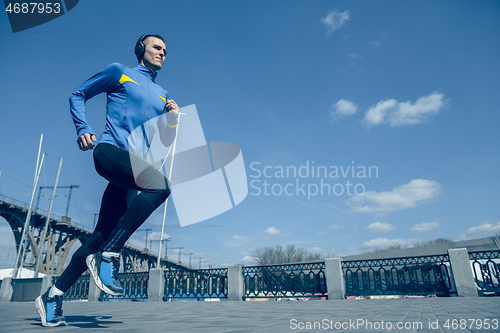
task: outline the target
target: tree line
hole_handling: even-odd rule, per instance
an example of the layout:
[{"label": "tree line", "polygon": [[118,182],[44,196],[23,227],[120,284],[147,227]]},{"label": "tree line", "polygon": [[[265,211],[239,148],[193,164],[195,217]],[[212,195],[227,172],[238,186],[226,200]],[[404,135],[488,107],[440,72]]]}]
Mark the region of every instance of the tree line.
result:
[{"label": "tree line", "polygon": [[297,248],[294,244],[290,244],[285,247],[278,245],[274,248],[268,246],[258,249],[252,251],[251,253],[255,261],[259,265],[268,265],[283,264],[301,262],[322,260],[326,257],[322,254],[316,253],[312,253],[302,248]]}]

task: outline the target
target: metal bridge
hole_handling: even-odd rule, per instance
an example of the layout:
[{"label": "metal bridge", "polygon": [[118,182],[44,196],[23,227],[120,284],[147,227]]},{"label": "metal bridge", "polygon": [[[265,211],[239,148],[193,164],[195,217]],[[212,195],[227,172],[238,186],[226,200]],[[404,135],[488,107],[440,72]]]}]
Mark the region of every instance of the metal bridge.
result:
[{"label": "metal bridge", "polygon": [[[39,268],[40,273],[59,276],[63,271],[64,264],[71,249],[78,239],[83,244],[93,231],[86,227],[73,222],[69,217],[51,214],[49,228],[45,237],[44,228],[47,218],[47,212],[37,208],[32,210],[29,227],[26,234],[25,249],[25,254],[21,261],[22,267],[34,270],[39,256],[43,256]],[[0,194],[0,215],[10,224],[16,243],[16,250],[19,250],[24,225],[27,216],[29,205],[6,196]],[[144,272],[157,266],[157,255],[150,253],[146,249],[142,249],[128,245],[126,245],[122,252],[124,267],[124,272]],[[178,269],[191,269],[186,266],[163,257],[160,266]]]}]

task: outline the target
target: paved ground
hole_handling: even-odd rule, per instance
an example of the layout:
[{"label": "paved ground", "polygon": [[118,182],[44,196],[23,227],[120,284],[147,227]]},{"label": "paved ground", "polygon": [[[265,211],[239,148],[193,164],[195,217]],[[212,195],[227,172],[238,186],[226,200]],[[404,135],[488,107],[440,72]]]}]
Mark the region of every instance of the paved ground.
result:
[{"label": "paved ground", "polygon": [[[446,298],[326,301],[206,302],[64,302],[63,309],[69,326],[50,328],[42,327],[38,313],[33,302],[19,303],[0,303],[1,332],[153,332],[269,332],[273,333],[305,331],[314,332],[324,331],[347,332],[500,332],[500,298],[486,298]],[[460,319],[464,328],[464,318],[466,329],[460,329]],[[402,329],[397,329],[398,322]],[[489,329],[483,329],[489,325]]]}]

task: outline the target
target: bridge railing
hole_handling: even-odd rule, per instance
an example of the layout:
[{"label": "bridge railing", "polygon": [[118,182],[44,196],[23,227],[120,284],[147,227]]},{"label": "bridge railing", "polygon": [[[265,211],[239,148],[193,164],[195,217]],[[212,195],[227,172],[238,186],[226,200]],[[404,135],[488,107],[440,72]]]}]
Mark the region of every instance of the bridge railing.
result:
[{"label": "bridge railing", "polygon": [[164,276],[165,282],[163,300],[170,301],[181,298],[186,299],[194,299],[198,300],[215,298],[220,299],[227,299],[228,295],[228,272],[227,268],[218,268],[214,269],[184,270],[169,269],[164,272]]},{"label": "bridge railing", "polygon": [[[88,299],[89,290],[90,284],[90,278],[91,278],[89,274],[85,274],[80,276],[76,282],[70,287],[70,289],[65,292],[64,297],[65,300],[84,300]],[[60,277],[58,276],[54,276],[51,283],[55,284]]]},{"label": "bridge railing", "polygon": [[[346,296],[375,295],[427,295],[448,296],[456,295],[457,291],[453,279],[449,254],[398,258],[346,261],[341,262],[345,285]],[[268,299],[301,298],[313,298],[326,299],[328,294],[325,269],[325,262],[311,262],[277,265],[255,266],[242,266],[243,288],[243,299],[261,298]],[[228,298],[228,268],[218,269],[186,270],[171,269],[164,271],[164,295],[163,300],[217,298],[224,299]],[[476,285],[480,296],[500,296],[500,250],[494,251],[477,251],[468,253]],[[111,296],[101,293],[100,300],[123,299],[146,300],[148,296],[149,272],[141,273],[120,273],[120,280],[125,290],[125,295],[118,297]],[[81,299],[88,291],[89,276],[84,274],[66,294],[66,299]]]},{"label": "bridge railing", "polygon": [[500,296],[500,250],[495,250],[493,251],[479,251],[469,252],[469,258],[472,263],[472,267],[474,278],[479,292],[481,296]]},{"label": "bridge railing", "polygon": [[243,267],[242,269],[244,289],[243,299],[262,298],[274,298],[278,299],[285,298],[319,297],[325,299],[327,295],[325,269],[325,262],[310,262],[308,263],[300,263],[276,265],[253,266]]},{"label": "bridge railing", "polygon": [[78,223],[71,221],[68,225],[78,229],[85,231],[89,233],[92,233],[93,231],[92,229],[88,227]]},{"label": "bridge railing", "polygon": [[[6,196],[4,195],[0,195],[0,202],[3,202],[19,208],[24,211],[27,211],[29,208],[29,204],[20,201]],[[68,225],[82,230],[90,233],[92,232],[91,228],[85,226],[81,224],[72,221],[65,223]],[[32,214],[38,214],[44,216],[48,216],[48,211],[36,207],[32,207]],[[64,221],[63,217],[55,214],[51,213],[50,220],[58,222]]]},{"label": "bridge railing", "polygon": [[[23,210],[23,211],[27,211],[29,208],[29,204],[20,201],[6,196],[4,195],[0,195],[0,202],[8,203],[9,204],[13,206],[15,206]],[[38,214],[47,216],[49,212],[36,207],[32,207],[32,214]],[[63,217],[51,213],[51,220],[59,221]]]},{"label": "bridge railing", "polygon": [[148,298],[148,290],[149,272],[136,272],[134,273],[119,273],[119,280],[121,285],[124,289],[123,295],[119,296],[114,296],[101,292],[99,299],[100,301],[121,300],[133,300],[140,301],[138,300],[146,301]]},{"label": "bridge railing", "polygon": [[420,256],[412,257],[368,260],[342,261],[346,292],[346,296],[377,295],[424,295],[435,294],[441,296],[449,296],[456,291],[449,272],[450,264],[449,255]]}]

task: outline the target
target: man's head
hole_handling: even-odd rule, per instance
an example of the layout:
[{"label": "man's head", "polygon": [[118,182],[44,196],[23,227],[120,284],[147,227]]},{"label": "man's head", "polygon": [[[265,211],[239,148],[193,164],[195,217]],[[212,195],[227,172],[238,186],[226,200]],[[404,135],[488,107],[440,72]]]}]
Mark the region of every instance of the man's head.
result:
[{"label": "man's head", "polygon": [[163,64],[166,53],[167,53],[164,39],[158,35],[142,35],[138,40],[135,47],[135,53],[140,64],[144,65],[144,66],[154,70],[158,70],[161,69]]}]

